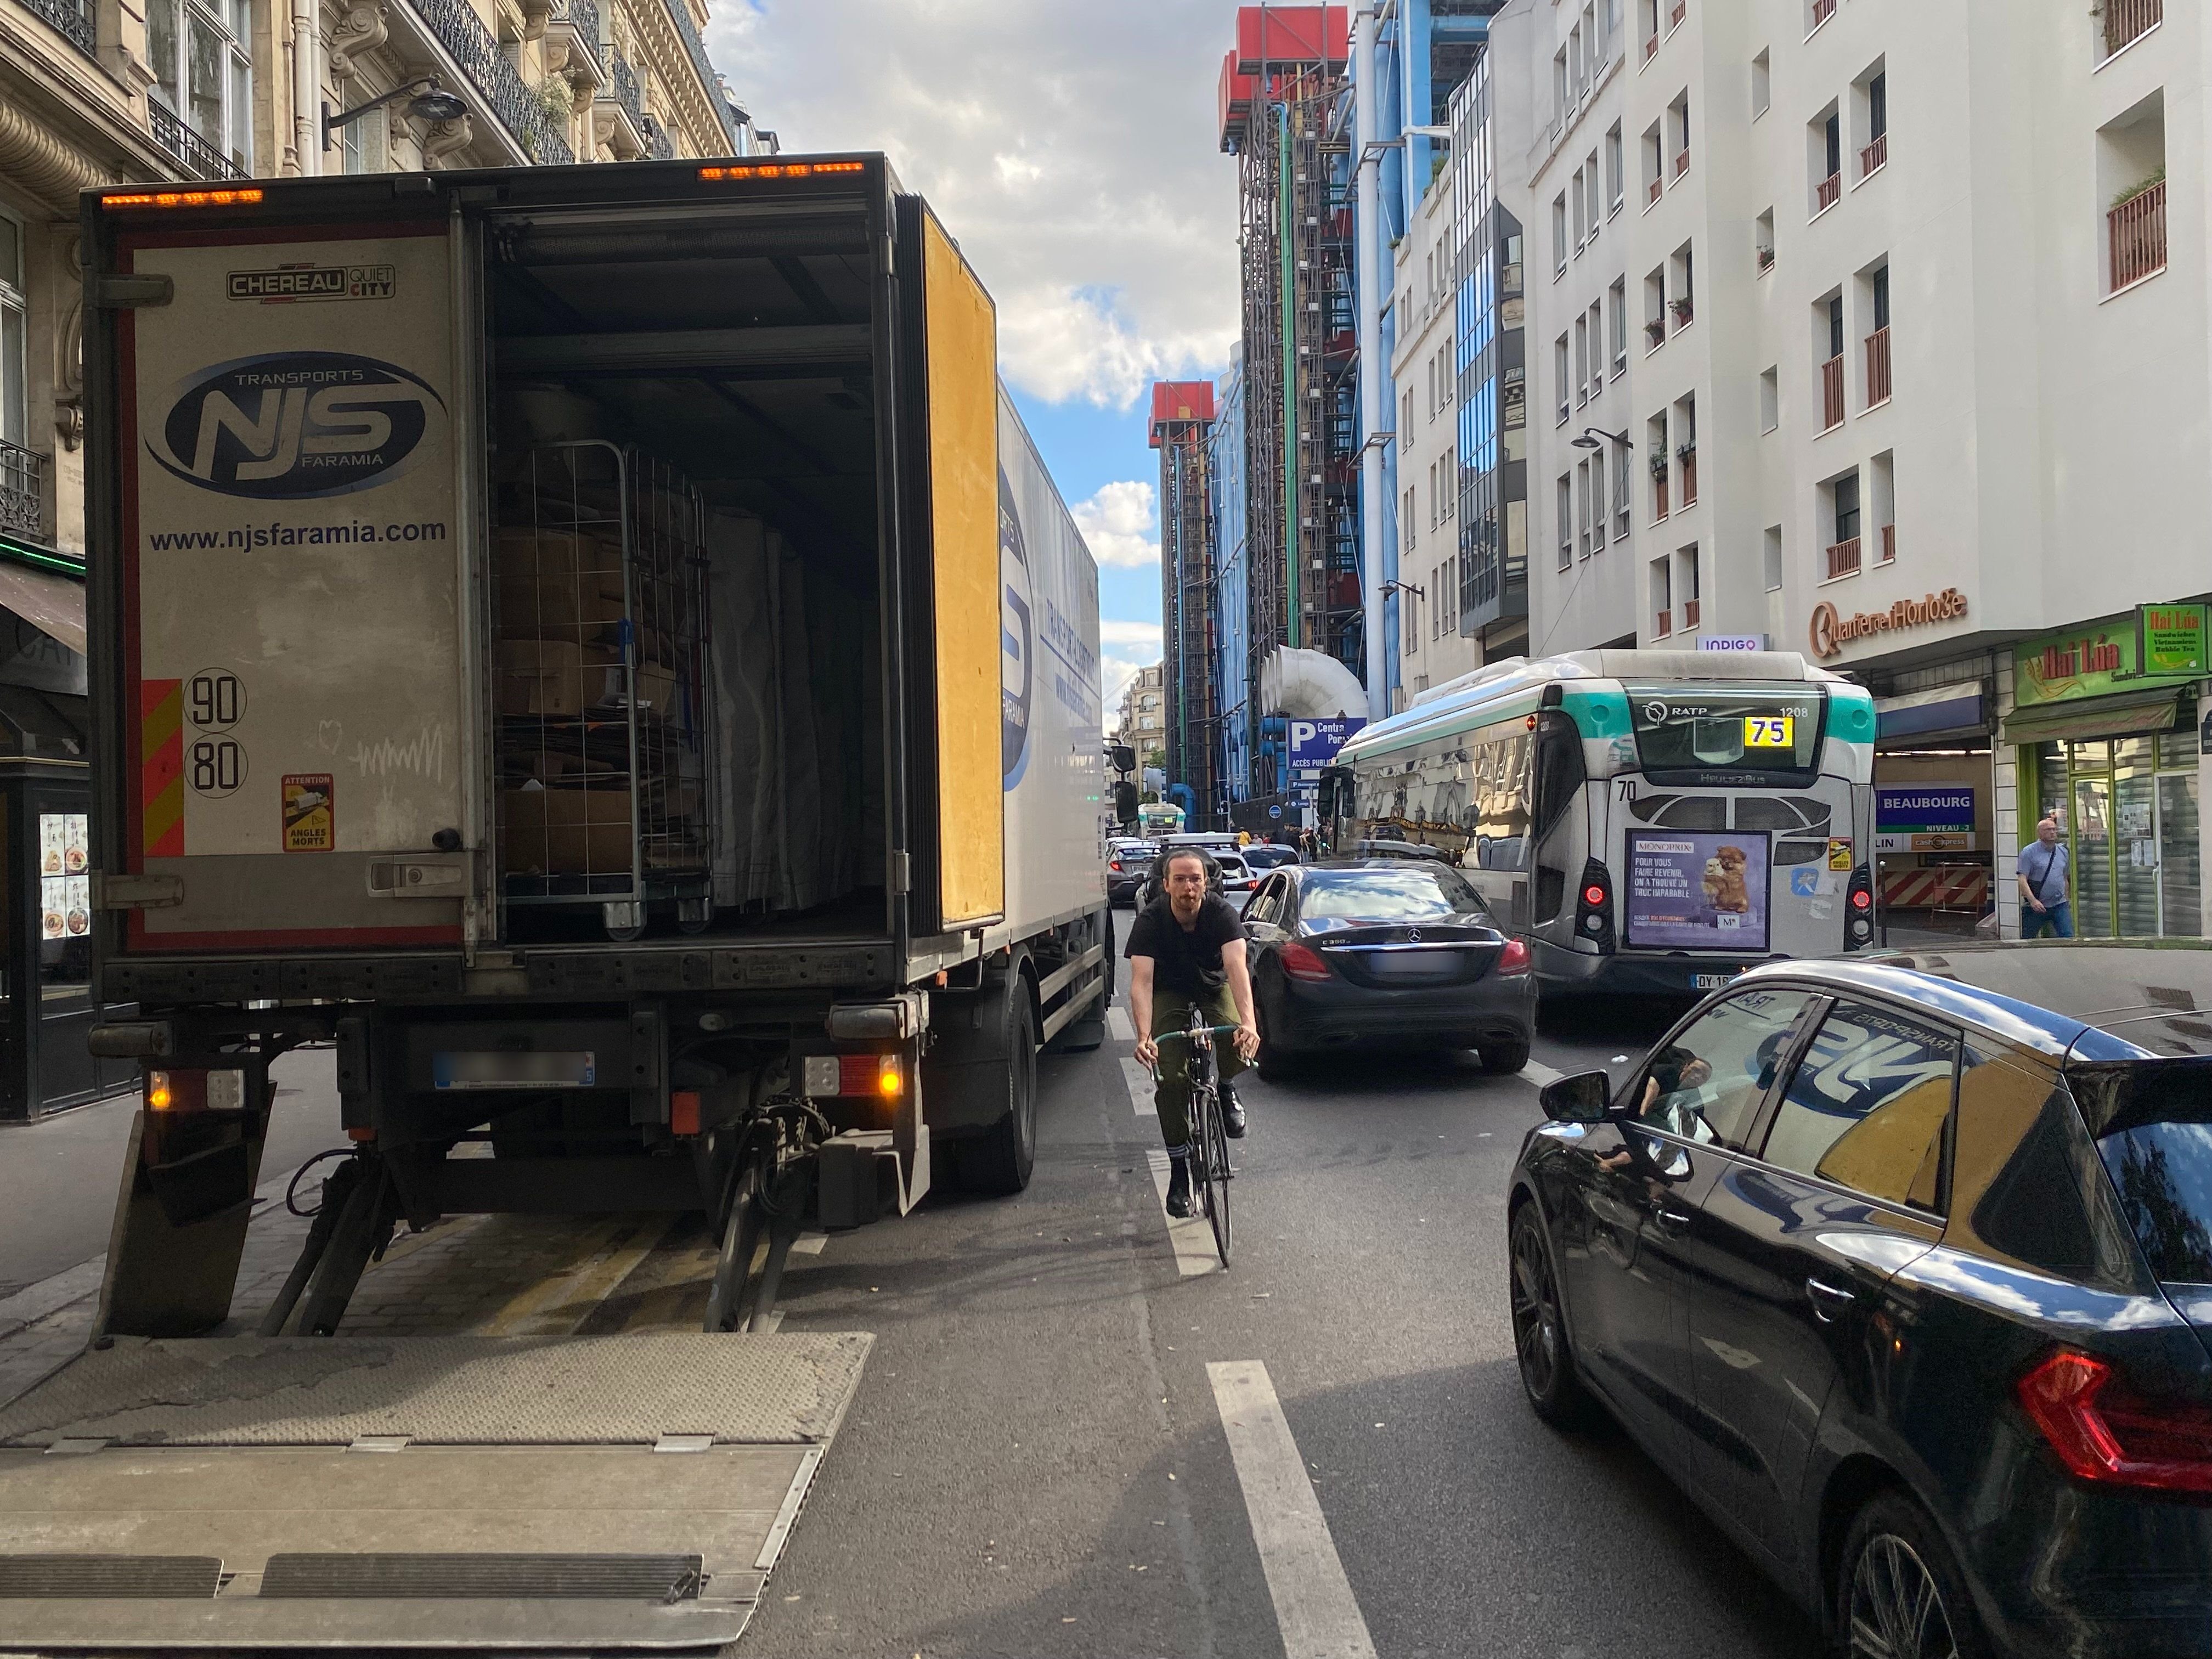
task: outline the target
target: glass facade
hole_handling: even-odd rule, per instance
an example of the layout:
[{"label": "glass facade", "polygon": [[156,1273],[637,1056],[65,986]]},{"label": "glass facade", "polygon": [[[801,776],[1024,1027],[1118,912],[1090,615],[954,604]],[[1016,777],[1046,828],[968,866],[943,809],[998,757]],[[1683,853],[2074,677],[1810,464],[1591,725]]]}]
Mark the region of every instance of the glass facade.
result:
[{"label": "glass facade", "polygon": [[1459,626],[1462,635],[1475,635],[1498,621],[1527,615],[1525,380],[1522,225],[1497,199],[1489,55],[1484,53],[1452,97],[1452,256],[1455,277],[1455,364],[1458,399]]},{"label": "glass facade", "polygon": [[[2077,937],[2196,937],[2201,933],[2202,870],[2197,738],[2192,730],[2159,735],[2045,744],[2034,750],[2037,817],[2057,817],[2071,856],[2074,918]],[[2033,831],[2023,824],[2023,840]]]},{"label": "glass facade", "polygon": [[1220,714],[1218,776],[1226,799],[1216,805],[1223,808],[1248,796],[1253,738],[1253,720],[1249,694],[1249,579],[1246,453],[1246,413],[1241,344],[1233,349],[1231,368],[1217,384],[1216,418],[1208,435],[1208,473],[1215,571],[1215,684]]}]

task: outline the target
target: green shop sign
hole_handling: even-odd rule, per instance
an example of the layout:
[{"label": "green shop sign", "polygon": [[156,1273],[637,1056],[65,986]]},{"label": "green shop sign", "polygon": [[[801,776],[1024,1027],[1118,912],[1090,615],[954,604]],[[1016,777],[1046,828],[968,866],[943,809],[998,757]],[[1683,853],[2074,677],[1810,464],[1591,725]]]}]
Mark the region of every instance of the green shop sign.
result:
[{"label": "green shop sign", "polygon": [[2014,686],[2016,705],[2023,708],[2069,702],[2195,678],[2205,673],[2205,605],[2146,606],[2139,612],[2016,643]]},{"label": "green shop sign", "polygon": [[2146,605],[2141,609],[2144,672],[2154,676],[2196,676],[2207,672],[2207,605]]}]

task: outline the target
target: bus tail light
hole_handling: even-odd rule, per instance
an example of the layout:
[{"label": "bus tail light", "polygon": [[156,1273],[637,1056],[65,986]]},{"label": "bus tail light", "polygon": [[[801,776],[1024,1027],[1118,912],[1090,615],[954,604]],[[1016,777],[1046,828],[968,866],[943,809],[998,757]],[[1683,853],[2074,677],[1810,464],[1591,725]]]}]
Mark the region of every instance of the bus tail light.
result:
[{"label": "bus tail light", "polygon": [[1867,865],[1860,865],[1854,872],[1849,883],[1845,911],[1845,950],[1862,948],[1871,943],[1874,927],[1873,915],[1874,895],[1871,872]]},{"label": "bus tail light", "polygon": [[1603,865],[1594,859],[1586,863],[1577,895],[1576,937],[1598,945],[1601,951],[1609,952],[1616,946],[1610,874]]}]

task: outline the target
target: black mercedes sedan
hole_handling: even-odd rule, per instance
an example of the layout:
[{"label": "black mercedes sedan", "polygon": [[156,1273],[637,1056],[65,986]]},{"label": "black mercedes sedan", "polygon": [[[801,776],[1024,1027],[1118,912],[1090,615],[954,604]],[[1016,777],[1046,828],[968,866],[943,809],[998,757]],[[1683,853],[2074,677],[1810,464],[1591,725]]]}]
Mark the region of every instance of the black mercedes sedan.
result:
[{"label": "black mercedes sedan", "polygon": [[1280,1077],[1316,1054],[1357,1048],[1474,1048],[1490,1071],[1518,1073],[1528,1060],[1536,998],[1527,945],[1497,927],[1475,890],[1455,871],[1442,863],[1377,858],[1285,866],[1267,873],[1243,913],[1261,1045],[1257,1063],[1262,1077]]},{"label": "black mercedes sedan", "polygon": [[1744,1550],[1820,1618],[1830,1638],[1854,1658],[2212,1656],[2212,949],[2049,942],[1759,967],[1698,1007],[1622,1079],[1594,1071],[1552,1082],[1514,1170],[1509,1199],[1510,1300],[1522,1377],[1536,1413],[1563,1426],[1600,1401]]}]

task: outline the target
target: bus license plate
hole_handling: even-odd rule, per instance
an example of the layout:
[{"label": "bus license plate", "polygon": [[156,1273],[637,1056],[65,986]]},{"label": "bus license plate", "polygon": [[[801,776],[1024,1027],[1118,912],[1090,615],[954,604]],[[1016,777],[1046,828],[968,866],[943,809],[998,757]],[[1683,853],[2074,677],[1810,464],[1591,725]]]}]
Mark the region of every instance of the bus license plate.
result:
[{"label": "bus license plate", "polygon": [[1692,988],[1699,991],[1722,989],[1731,983],[1737,975],[1732,973],[1702,973],[1692,975]]},{"label": "bus license plate", "polygon": [[1794,748],[1794,715],[1749,716],[1744,718],[1744,744],[1747,748]]},{"label": "bus license plate", "polygon": [[483,1091],[589,1088],[595,1086],[595,1056],[593,1051],[440,1051],[434,1054],[434,1085],[439,1091]]}]

